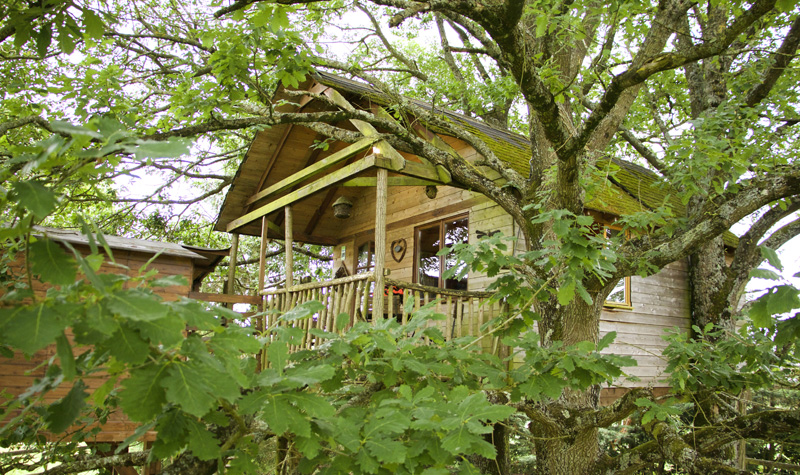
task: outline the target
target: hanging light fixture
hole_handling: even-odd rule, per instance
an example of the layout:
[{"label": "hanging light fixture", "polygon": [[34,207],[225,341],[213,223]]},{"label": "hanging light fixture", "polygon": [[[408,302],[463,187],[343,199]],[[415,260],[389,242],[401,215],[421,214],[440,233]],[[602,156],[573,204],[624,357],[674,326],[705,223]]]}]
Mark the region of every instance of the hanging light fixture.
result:
[{"label": "hanging light fixture", "polygon": [[334,217],[341,219],[348,219],[351,215],[353,204],[347,197],[341,196],[334,202],[332,206],[334,211]]}]

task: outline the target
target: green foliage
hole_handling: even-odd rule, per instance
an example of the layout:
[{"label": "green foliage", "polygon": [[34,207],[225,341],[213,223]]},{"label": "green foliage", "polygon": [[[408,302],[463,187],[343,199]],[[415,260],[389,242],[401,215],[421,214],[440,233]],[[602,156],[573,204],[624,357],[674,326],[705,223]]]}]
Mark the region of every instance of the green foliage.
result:
[{"label": "green foliage", "polygon": [[[446,342],[435,323],[443,318],[430,306],[413,313],[407,326],[391,321],[349,326],[349,315],[336,315],[337,333],[315,332],[316,350],[291,352],[304,336],[299,324],[319,316],[320,304],[304,304],[279,317],[279,325],[257,334],[251,322],[230,311],[187,300],[166,303],[156,295],[157,287],[178,283],[172,278],[152,280],[147,271],[134,278],[97,273],[103,259],[113,259],[99,234],[91,235],[92,254],[85,257],[34,231],[33,224],[49,223],[89,230],[80,214],[108,231],[216,247],[228,245],[225,237],[207,235],[207,217],[168,206],[192,202],[161,186],[139,203],[126,204],[137,184],[120,184],[119,177],[146,176],[165,183],[203,182],[187,188],[212,197],[228,184],[256,126],[244,127],[246,120],[272,118],[271,96],[277,86],[297,87],[314,65],[376,74],[403,93],[527,133],[535,101],[521,100],[522,87],[504,64],[492,63],[478,53],[454,54],[455,67],[470,73],[461,77],[441,60],[441,50],[410,41],[435,21],[433,12],[407,19],[400,51],[412,61],[374,59],[394,53],[376,34],[358,38],[354,53],[334,64],[318,57],[327,46],[331,15],[347,15],[351,6],[342,1],[312,2],[305,8],[258,1],[219,19],[210,17],[206,2],[128,4],[12,0],[0,7],[1,25],[13,40],[0,40],[0,126],[30,117],[45,120],[3,130],[0,140],[0,239],[3,243],[0,351],[8,358],[17,350],[29,355],[56,343],[56,356],[45,363],[45,373],[27,393],[0,406],[2,444],[37,441],[39,429],[62,432],[75,425],[70,444],[89,439],[98,431],[85,425],[120,409],[141,427],[132,439],[153,428],[158,431],[152,456],[163,459],[189,452],[232,473],[252,473],[262,440],[284,436],[300,456],[300,470],[311,473],[476,473],[469,456],[496,457],[485,437],[496,423],[510,419],[522,403],[544,408],[568,394],[614,383],[634,360],[605,353],[616,336],[612,331],[598,342],[542,345],[531,327],[541,316],[533,308],[591,304],[621,266],[625,232],[607,240],[587,215],[554,209],[549,198],[524,210],[544,232],[528,251],[513,253],[519,243],[499,235],[451,249],[464,264],[449,272],[481,272],[494,279],[490,289],[509,310],[481,329],[514,350],[508,359],[476,352],[480,342],[467,338]],[[771,66],[768,56],[793,15],[778,13],[737,40],[736,70],[724,76],[730,94],[714,107],[694,115],[685,73],[667,70],[646,83],[623,123],[653,148],[676,195],[619,218],[618,224],[641,240],[670,238],[686,231],[691,221],[681,206],[738,192],[743,177],[767,177],[795,161],[797,132],[786,125],[796,119],[798,68],[788,67],[765,104],[746,108],[741,101]],[[606,3],[530,1],[522,13],[534,48],[522,52],[541,86],[538,92],[578,126],[645,37],[656,4],[624,0]],[[637,422],[676,421],[694,393],[711,390],[735,393],[797,382],[798,317],[782,315],[800,308],[796,286],[778,285],[750,304],[748,312],[755,326],[735,335],[712,328],[695,328],[695,339],[673,334],[668,350],[670,382],[685,397],[684,402],[640,400]],[[615,170],[580,170],[586,202],[599,196]],[[561,71],[561,56],[577,45],[589,50],[576,71]],[[304,256],[296,261],[296,273],[321,278],[329,272]],[[596,154],[633,152],[622,141],[580,156],[589,169]],[[645,252],[626,256],[643,275],[655,271]],[[44,396],[66,380],[73,386],[58,402],[42,405]],[[109,381],[94,391],[84,380],[102,370]],[[743,2],[712,2],[710,6],[740,14]],[[762,255],[775,269],[782,270],[776,251],[762,247]],[[270,261],[267,272],[269,281],[280,281],[282,264]],[[258,243],[242,239],[244,259],[257,255]],[[391,108],[398,121],[408,120],[399,98]],[[620,45],[607,49],[586,25]],[[776,280],[776,272],[757,268],[751,277]],[[257,373],[256,353],[263,351],[270,366]],[[224,268],[212,277],[208,289],[220,289]],[[790,13],[796,2],[780,0],[777,9]],[[710,14],[697,7],[691,21],[703,21]],[[31,284],[50,288],[45,296],[33,295]],[[244,277],[236,288],[255,288],[252,278]],[[203,132],[205,137],[193,144],[182,137]],[[418,67],[424,74],[396,73]],[[471,36],[488,34],[477,25]],[[712,71],[716,57],[701,66]]]},{"label": "green foliage", "polygon": [[707,388],[711,388],[737,394],[746,389],[768,388],[778,384],[786,384],[796,376],[797,353],[776,352],[775,342],[760,329],[743,326],[739,333],[735,334],[709,326],[703,329],[694,326],[696,337],[691,338],[684,334],[676,332],[668,337],[669,345],[663,353],[670,360],[666,369],[669,373],[668,380],[673,387],[689,393]]}]

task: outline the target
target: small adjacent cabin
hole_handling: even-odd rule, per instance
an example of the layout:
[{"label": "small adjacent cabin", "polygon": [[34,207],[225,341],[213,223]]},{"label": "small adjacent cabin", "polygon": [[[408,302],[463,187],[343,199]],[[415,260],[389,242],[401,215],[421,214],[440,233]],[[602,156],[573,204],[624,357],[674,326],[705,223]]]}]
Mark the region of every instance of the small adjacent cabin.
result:
[{"label": "small adjacent cabin", "polygon": [[[262,237],[262,250],[269,239],[284,239],[289,250],[293,241],[333,246],[335,279],[324,282],[301,283],[293,274],[292,252],[286,254],[287,283],[283,289],[265,289],[265,307],[284,311],[304,300],[321,300],[326,308],[317,318],[304,320],[305,327],[331,330],[335,316],[346,311],[354,320],[381,316],[407,320],[403,302],[414,295],[417,305],[435,299],[448,320],[438,323],[447,338],[478,334],[481,326],[501,309],[484,304],[490,295],[484,291],[490,281],[485,275],[470,275],[460,280],[443,278],[445,269],[460,265],[451,258],[437,254],[443,247],[462,242],[474,242],[483,235],[501,231],[508,236],[518,235],[513,220],[498,205],[481,194],[459,187],[451,181],[448,172],[414,155],[399,152],[384,141],[370,124],[355,120],[334,124],[341,128],[359,131],[365,138],[353,144],[333,142],[326,148],[319,146],[327,137],[301,124],[276,126],[257,132],[222,206],[215,230]],[[601,332],[617,331],[617,342],[607,351],[636,357],[640,366],[629,371],[642,382],[619,381],[620,387],[636,384],[660,386],[665,364],[660,356],[666,344],[662,338],[666,329],[689,329],[688,281],[686,263],[677,261],[652,277],[622,279],[602,315]],[[277,110],[287,112],[318,112],[334,110],[330,102],[347,111],[356,108],[380,113],[387,100],[368,85],[319,72],[290,94],[279,88],[274,101],[287,101]],[[614,160],[619,169],[588,207],[599,221],[609,223],[619,216],[659,205],[664,193],[656,188],[656,175],[637,165]],[[519,172],[528,175],[528,139],[452,112],[441,111],[443,119],[456,122],[486,141],[500,159]],[[470,161],[479,158],[478,153],[463,141],[440,133],[417,121],[408,121],[408,128],[428,140],[446,144]],[[497,340],[483,341],[483,351],[507,352]],[[310,95],[297,97],[297,90],[327,96],[331,102],[317,101]],[[625,389],[606,389],[603,401],[611,401]],[[265,288],[263,258],[258,283]],[[313,338],[307,338],[298,348],[314,346]]]},{"label": "small adjacent cabin", "polygon": [[[153,241],[110,236],[104,237],[111,249],[117,266],[107,261],[102,264],[99,272],[136,276],[145,264],[148,269],[157,270],[159,277],[172,276],[183,276],[189,284],[155,289],[164,300],[176,300],[182,297],[196,297],[210,299],[210,295],[197,292],[202,281],[228,253],[228,250],[215,250]],[[56,354],[56,345],[51,345],[28,358],[18,351],[12,358],[0,357],[0,390],[4,396],[17,397],[33,386],[36,381],[44,376],[48,363]],[[95,438],[95,442],[121,442],[133,433],[139,425],[129,421],[120,413],[113,413]],[[91,254],[86,236],[79,233],[49,228],[39,228],[38,231],[55,241],[68,244],[84,255]],[[64,397],[72,387],[69,383],[63,383],[55,389],[46,393],[42,402],[50,404]],[[101,373],[85,378],[89,390],[93,391],[106,381],[106,377]],[[33,289],[37,295],[44,295],[49,287],[34,278]],[[18,275],[24,274],[22,259],[10,271]],[[155,433],[150,433],[145,438],[153,441]]]}]

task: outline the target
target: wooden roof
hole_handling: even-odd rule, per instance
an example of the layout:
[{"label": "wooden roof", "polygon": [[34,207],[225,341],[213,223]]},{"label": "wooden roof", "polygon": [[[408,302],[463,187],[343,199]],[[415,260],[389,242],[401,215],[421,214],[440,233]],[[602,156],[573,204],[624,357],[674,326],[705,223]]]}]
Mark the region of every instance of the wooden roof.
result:
[{"label": "wooden roof", "polygon": [[[282,125],[257,132],[224,201],[215,229],[226,232],[229,223],[261,204],[257,202],[247,205],[247,200],[256,193],[342,148],[347,144],[337,143],[325,152],[312,148],[315,142],[325,139],[301,125]],[[663,205],[671,207],[676,215],[683,215],[686,209],[675,196],[674,190],[652,171],[629,162],[615,159],[604,159],[594,165],[607,170],[608,186],[598,188],[586,204],[587,208],[618,216],[653,209]],[[335,244],[336,222],[332,214],[331,203],[340,196],[354,197],[357,193],[365,193],[364,189],[341,187],[311,196],[293,205],[295,227],[294,240],[320,244]],[[435,109],[439,117],[457,124],[484,141],[500,159],[525,177],[529,174],[530,144],[528,138],[512,132],[495,128],[476,119],[443,109]],[[331,88],[361,104],[365,102],[384,106],[392,104],[390,97],[367,84],[319,71],[298,88],[320,90]],[[305,112],[324,110],[324,106],[309,100],[305,105],[282,106],[281,111],[296,111],[302,108]],[[283,220],[281,209],[267,215],[268,220],[278,225],[268,232],[269,237],[283,237],[278,229]],[[260,219],[236,229],[240,234],[261,235]],[[433,111],[433,105],[409,98],[416,106]],[[726,233],[725,240],[729,246],[736,246],[737,238],[730,233]],[[445,130],[430,124],[425,124],[431,131],[444,135]],[[290,100],[280,88],[274,101]]]}]

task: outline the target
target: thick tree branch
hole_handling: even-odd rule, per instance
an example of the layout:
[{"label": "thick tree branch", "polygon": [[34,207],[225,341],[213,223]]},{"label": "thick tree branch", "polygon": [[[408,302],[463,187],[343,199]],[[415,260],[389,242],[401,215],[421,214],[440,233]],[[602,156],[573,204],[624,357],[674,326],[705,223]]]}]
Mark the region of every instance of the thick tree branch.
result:
[{"label": "thick tree branch", "polygon": [[800,234],[800,218],[798,218],[783,226],[770,235],[766,240],[762,242],[762,245],[774,249],[778,249],[784,245],[790,240]]},{"label": "thick tree branch", "polygon": [[630,130],[620,127],[619,131],[622,137],[653,167],[663,173],[666,169],[666,165],[659,159],[657,155],[634,135]]},{"label": "thick tree branch", "polygon": [[156,133],[141,138],[151,140],[165,140],[171,137],[192,137],[206,133],[225,130],[237,130],[262,125],[277,125],[293,123],[313,123],[317,122],[328,123],[334,123],[354,117],[352,113],[344,111],[334,111],[332,112],[302,113],[274,113],[270,116],[230,119],[215,118],[193,125],[169,131]]},{"label": "thick tree branch", "polygon": [[40,116],[31,115],[21,118],[1,123],[0,124],[0,137],[4,136],[9,130],[25,126],[25,125],[34,124],[52,133],[53,131],[48,121]]},{"label": "thick tree branch", "polygon": [[694,46],[684,52],[675,52],[652,55],[656,51],[661,51],[669,35],[691,5],[688,1],[678,0],[670,4],[670,6],[657,14],[652,30],[633,62],[632,67],[614,79],[599,102],[597,107],[585,122],[578,136],[570,140],[559,153],[559,157],[568,157],[583,149],[626,91],[641,84],[650,77],[660,72],[678,68],[691,63],[723,53],[739,35],[774,8],[776,0],[758,0],[745,13],[740,16],[715,40]]},{"label": "thick tree branch", "polygon": [[468,44],[464,39],[462,28],[480,42],[488,55],[494,59],[499,60],[501,54],[499,48],[495,42],[487,36],[484,30],[478,25],[469,19],[455,12],[440,12],[453,24],[457,24],[460,28],[455,28],[466,47]]},{"label": "thick tree branch", "polygon": [[[652,256],[650,263],[659,268],[669,263],[685,257],[698,246],[721,234],[744,217],[775,201],[800,194],[800,165],[786,165],[777,168],[769,174],[741,181],[738,189],[734,191],[727,191],[716,200],[707,204],[703,210],[691,218],[688,227],[670,237],[663,233],[659,232],[651,236],[644,236],[632,239],[622,245],[619,252],[625,257],[623,261],[629,261],[645,255]],[[618,267],[618,277],[630,275],[634,270],[631,264],[622,261]]]},{"label": "thick tree branch", "polygon": [[440,14],[436,13],[434,16],[439,34],[443,57],[445,62],[456,80],[462,83],[464,82],[464,78],[459,69],[452,54],[452,48],[448,42],[444,25],[444,22]]},{"label": "thick tree branch", "polygon": [[800,16],[795,18],[789,31],[779,49],[770,58],[771,66],[763,75],[760,83],[753,87],[748,93],[744,102],[747,107],[752,107],[759,103],[765,99],[794,57],[800,44]]},{"label": "thick tree branch", "polygon": [[129,34],[112,31],[108,31],[103,35],[107,37],[113,37],[129,39],[157,39],[169,41],[171,43],[188,45],[210,53],[216,52],[216,48],[210,47],[205,47],[203,44],[196,40],[192,39],[163,34]]},{"label": "thick tree branch", "polygon": [[531,403],[520,403],[511,405],[520,412],[523,413],[535,423],[541,426],[544,432],[548,432],[554,434],[562,433],[562,427],[558,423],[558,422],[536,407]]},{"label": "thick tree branch", "polygon": [[635,404],[638,399],[643,398],[653,401],[655,400],[651,389],[647,388],[634,388],[626,393],[611,405],[598,409],[592,416],[584,428],[589,426],[596,427],[608,427],[615,423],[626,419],[640,407]]},{"label": "thick tree branch", "polygon": [[697,450],[703,453],[711,453],[731,442],[742,439],[779,440],[792,437],[800,425],[800,409],[795,408],[790,410],[772,410],[752,413],[738,416],[732,419],[722,421],[712,426],[707,426],[697,429],[693,432],[683,437],[685,441],[697,444]]},{"label": "thick tree branch", "polygon": [[[747,232],[740,237],[739,242],[729,269],[729,272],[732,276],[746,274],[761,263],[763,259],[759,250],[760,245],[767,245],[767,242],[761,243],[764,236],[780,221],[784,219],[800,209],[800,200],[794,200],[783,209],[779,205],[775,205],[761,216],[750,228]],[[778,243],[772,241],[773,245]],[[768,245],[768,247],[777,248]]]},{"label": "thick tree branch", "polygon": [[[714,458],[703,456],[681,437],[674,428],[667,422],[656,421],[657,422],[645,426],[646,431],[654,438],[664,460],[672,463],[687,473],[743,474],[747,473],[725,464]],[[702,440],[699,436],[696,440]]]}]

